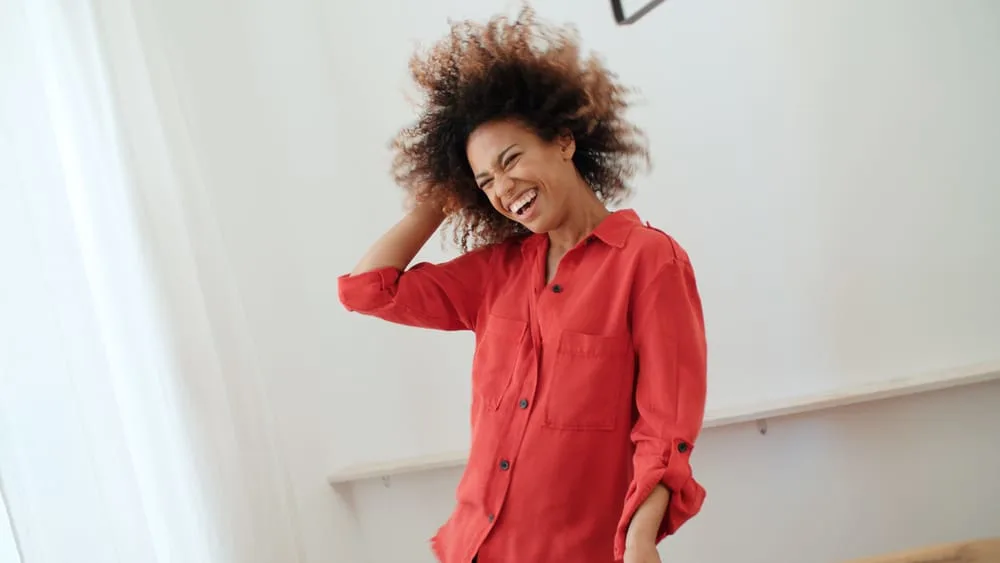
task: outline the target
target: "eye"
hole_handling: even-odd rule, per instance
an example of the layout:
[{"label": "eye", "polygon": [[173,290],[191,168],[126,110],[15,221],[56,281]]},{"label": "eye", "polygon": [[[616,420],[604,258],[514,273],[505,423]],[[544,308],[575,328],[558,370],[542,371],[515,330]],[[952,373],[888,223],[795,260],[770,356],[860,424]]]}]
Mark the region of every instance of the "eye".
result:
[{"label": "eye", "polygon": [[503,166],[505,169],[515,162],[520,157],[522,153],[514,153],[516,154],[509,155],[503,164]]},{"label": "eye", "polygon": [[491,186],[493,182],[493,178],[486,178],[480,185],[479,183],[479,188],[484,190]]}]

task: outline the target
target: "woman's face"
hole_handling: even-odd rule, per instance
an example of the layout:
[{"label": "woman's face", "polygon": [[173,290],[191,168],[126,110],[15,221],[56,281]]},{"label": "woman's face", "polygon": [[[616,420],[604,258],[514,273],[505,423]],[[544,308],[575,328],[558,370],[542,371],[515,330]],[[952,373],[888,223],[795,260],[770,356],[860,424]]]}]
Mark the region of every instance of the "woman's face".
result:
[{"label": "woman's face", "polygon": [[571,136],[559,137],[550,142],[545,141],[527,127],[515,120],[500,120],[486,123],[478,127],[469,137],[466,149],[469,162],[478,186],[488,197],[494,208],[503,215],[523,225],[531,231],[537,233],[549,232],[562,223],[567,213],[571,188],[577,184],[576,170],[572,160],[575,144]]}]

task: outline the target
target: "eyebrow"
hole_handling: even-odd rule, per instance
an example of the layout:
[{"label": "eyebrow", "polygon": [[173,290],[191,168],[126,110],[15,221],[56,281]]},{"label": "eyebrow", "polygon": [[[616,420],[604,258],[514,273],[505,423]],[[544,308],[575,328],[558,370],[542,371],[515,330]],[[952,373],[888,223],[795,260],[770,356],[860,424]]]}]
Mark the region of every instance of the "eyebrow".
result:
[{"label": "eyebrow", "polygon": [[[496,163],[501,165],[506,155],[510,150],[516,146],[516,143],[510,145],[501,151],[495,161]],[[482,172],[476,175],[477,180],[489,175],[489,171],[485,172]]]}]

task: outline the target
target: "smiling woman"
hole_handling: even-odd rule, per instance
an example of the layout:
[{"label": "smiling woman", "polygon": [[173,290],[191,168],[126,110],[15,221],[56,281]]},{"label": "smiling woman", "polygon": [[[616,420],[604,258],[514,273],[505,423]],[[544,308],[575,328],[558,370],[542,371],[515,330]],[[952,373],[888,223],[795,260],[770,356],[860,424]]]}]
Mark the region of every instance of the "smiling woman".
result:
[{"label": "smiling woman", "polygon": [[[402,324],[441,330],[471,330],[477,335],[472,374],[472,445],[453,514],[432,541],[441,562],[548,561],[658,563],[657,543],[699,512],[706,493],[692,476],[689,459],[703,422],[706,387],[706,348],[701,305],[689,256],[670,236],[642,223],[633,210],[610,212],[606,206],[628,194],[627,182],[648,156],[640,133],[624,119],[625,91],[595,58],[582,58],[574,35],[567,30],[540,26],[526,10],[513,22],[498,17],[487,24],[459,23],[428,54],[414,58],[412,72],[428,97],[419,120],[396,138],[395,176],[416,203],[410,213],[373,245],[351,273],[339,279],[340,299],[347,309]],[[452,220],[456,240],[467,252],[448,263],[409,265],[446,216]]]},{"label": "smiling woman", "polygon": [[[463,22],[452,25],[451,34],[424,53],[417,53],[411,61],[412,76],[426,98],[423,111],[413,126],[403,129],[393,143],[396,153],[394,168],[396,180],[419,201],[427,201],[450,211],[456,242],[465,249],[487,246],[529,229],[505,213],[495,214],[496,199],[482,189],[493,184],[477,176],[498,172],[493,161],[499,154],[486,155],[487,143],[528,139],[531,149],[554,149],[550,144],[557,140],[571,161],[542,152],[521,150],[505,154],[503,165],[513,164],[518,157],[542,167],[552,181],[569,174],[579,176],[600,201],[609,204],[620,202],[629,193],[628,183],[640,166],[648,163],[648,154],[640,131],[625,119],[628,92],[596,57],[582,57],[576,37],[571,30],[539,25],[530,10],[524,10],[514,22],[500,16],[485,24]],[[481,159],[474,163],[466,151],[477,147]],[[489,130],[473,135],[486,124]],[[479,147],[466,146],[479,139]]]}]

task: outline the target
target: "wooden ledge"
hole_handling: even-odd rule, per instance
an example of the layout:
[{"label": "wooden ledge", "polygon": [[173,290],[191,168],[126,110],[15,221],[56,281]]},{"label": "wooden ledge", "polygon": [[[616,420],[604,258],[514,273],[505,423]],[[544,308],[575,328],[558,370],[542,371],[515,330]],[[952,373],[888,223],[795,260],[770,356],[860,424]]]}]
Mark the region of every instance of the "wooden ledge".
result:
[{"label": "wooden ledge", "polygon": [[[968,385],[1000,379],[1000,361],[986,363],[859,385],[825,393],[778,400],[764,403],[731,406],[709,410],[706,414],[704,429],[792,415]],[[461,467],[466,463],[468,450],[461,450],[416,457],[393,459],[380,462],[347,466],[335,471],[328,476],[329,483],[335,487],[362,480],[450,468]]]},{"label": "wooden ledge", "polygon": [[1000,538],[994,538],[937,545],[880,556],[852,560],[844,563],[1000,563]]}]

